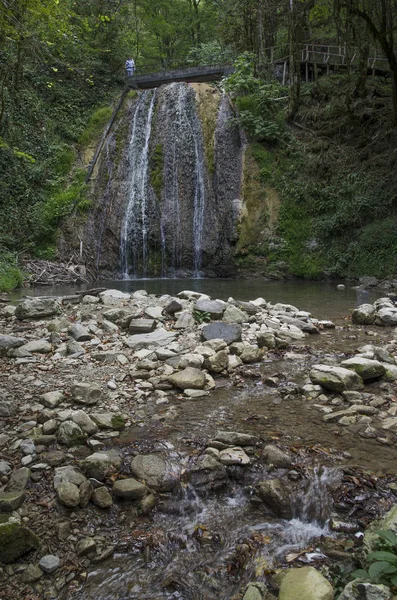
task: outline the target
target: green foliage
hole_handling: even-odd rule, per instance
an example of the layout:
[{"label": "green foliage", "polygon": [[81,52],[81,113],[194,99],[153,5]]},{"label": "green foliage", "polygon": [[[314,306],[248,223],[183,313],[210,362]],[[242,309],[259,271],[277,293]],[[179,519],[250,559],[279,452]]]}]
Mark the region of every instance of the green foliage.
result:
[{"label": "green foliage", "polygon": [[112,114],[112,106],[105,106],[97,109],[95,111],[91,116],[85,129],[81,135],[79,139],[79,143],[83,146],[88,146],[91,142],[96,142],[102,133]]},{"label": "green foliage", "polygon": [[16,255],[7,251],[0,249],[0,292],[8,292],[20,286],[24,279],[24,275],[19,267]]},{"label": "green foliage", "polygon": [[376,532],[380,538],[376,543],[376,547],[385,549],[376,550],[366,556],[366,562],[368,566],[367,570],[360,569],[352,573],[352,578],[359,578],[377,584],[383,584],[387,586],[397,586],[397,536],[391,531],[380,530]]},{"label": "green foliage", "polygon": [[211,314],[205,311],[196,310],[197,309],[193,310],[193,317],[196,322],[200,324],[202,323],[211,321]]},{"label": "green foliage", "polygon": [[225,79],[223,81],[224,89],[234,97],[259,93],[260,89],[260,80],[256,78],[254,72],[255,58],[253,54],[248,52],[243,52],[236,60],[234,64],[234,72]]},{"label": "green foliage", "polygon": [[229,46],[225,46],[217,40],[212,40],[206,43],[202,43],[197,47],[191,49],[188,54],[187,59],[188,64],[193,66],[206,65],[214,65],[234,62],[235,56],[235,51]]},{"label": "green foliage", "polygon": [[50,226],[56,226],[62,218],[70,214],[74,211],[83,215],[88,210],[91,204],[86,195],[88,188],[85,182],[85,170],[76,170],[73,175],[70,185],[65,189],[59,190],[54,194],[49,196],[44,206],[43,211],[44,222]]}]

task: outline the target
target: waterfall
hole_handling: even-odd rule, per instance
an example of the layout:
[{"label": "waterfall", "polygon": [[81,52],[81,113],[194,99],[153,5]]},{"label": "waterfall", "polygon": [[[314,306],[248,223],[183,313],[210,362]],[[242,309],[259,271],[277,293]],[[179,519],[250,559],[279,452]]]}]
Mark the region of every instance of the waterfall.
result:
[{"label": "waterfall", "polygon": [[102,204],[102,212],[99,218],[98,237],[96,256],[96,269],[98,270],[100,265],[102,248],[102,242],[108,214],[108,208],[111,197],[111,190],[113,182],[113,178],[114,162],[111,156],[115,141],[115,130],[108,138],[105,145],[106,155],[104,165],[107,172],[107,182],[104,193],[104,198]]},{"label": "waterfall", "polygon": [[[147,270],[148,248],[148,237],[147,198],[148,177],[149,155],[149,144],[151,132],[153,114],[156,96],[156,92],[144,91],[139,97],[134,116],[128,151],[128,159],[130,175],[128,194],[128,201],[121,232],[120,250],[121,270],[124,278],[128,278],[130,269],[136,275],[140,261],[142,273],[145,277]],[[139,255],[141,249],[141,258]]]}]

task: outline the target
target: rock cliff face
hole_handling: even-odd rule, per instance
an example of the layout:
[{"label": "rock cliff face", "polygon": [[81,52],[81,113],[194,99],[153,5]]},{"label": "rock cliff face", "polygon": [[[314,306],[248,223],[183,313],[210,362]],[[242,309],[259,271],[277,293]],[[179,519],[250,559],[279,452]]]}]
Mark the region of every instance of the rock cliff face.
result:
[{"label": "rock cliff face", "polygon": [[153,90],[147,90],[126,98],[121,113],[105,143],[92,179],[91,189],[92,209],[84,221],[71,220],[64,228],[60,242],[60,250],[65,254],[83,241],[84,259],[88,267],[97,274],[123,277],[205,275],[227,276],[233,273],[233,248],[237,239],[237,224],[240,201],[242,145],[238,128],[232,119],[233,111],[228,99],[209,86],[175,83]]}]

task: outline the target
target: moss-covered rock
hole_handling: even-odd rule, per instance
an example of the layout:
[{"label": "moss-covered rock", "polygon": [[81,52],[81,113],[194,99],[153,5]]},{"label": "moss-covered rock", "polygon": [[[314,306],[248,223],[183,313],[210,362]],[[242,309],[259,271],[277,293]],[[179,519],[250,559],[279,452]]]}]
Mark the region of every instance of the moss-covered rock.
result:
[{"label": "moss-covered rock", "polygon": [[30,529],[20,524],[19,520],[14,517],[2,515],[0,515],[0,561],[7,564],[13,562],[23,555],[30,551],[39,547],[39,539]]}]

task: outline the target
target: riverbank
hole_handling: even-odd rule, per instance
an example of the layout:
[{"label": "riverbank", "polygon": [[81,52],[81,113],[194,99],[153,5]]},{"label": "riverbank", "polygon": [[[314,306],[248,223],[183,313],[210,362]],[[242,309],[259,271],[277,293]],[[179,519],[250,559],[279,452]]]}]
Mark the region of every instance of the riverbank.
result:
[{"label": "riverbank", "polygon": [[[354,535],[395,503],[396,418],[395,405],[397,338],[390,327],[318,320],[289,304],[272,305],[259,297],[255,302],[213,301],[194,292],[183,292],[177,297],[95,290],[63,299],[33,299],[1,308],[1,406],[2,485],[0,504],[3,515],[15,517],[12,526],[31,544],[30,554],[21,553],[13,537],[10,543],[17,555],[2,568],[5,599],[34,592],[36,598],[172,598],[175,589],[192,599],[199,588],[206,598],[228,598],[244,590],[249,581],[262,581],[273,594],[278,593],[271,575],[281,566],[302,564],[302,557],[332,577],[336,554],[342,547],[348,564],[359,541]],[[389,299],[372,310],[378,323],[396,310]],[[327,501],[307,512],[307,499],[314,484]],[[314,547],[326,558],[309,558]],[[317,474],[320,464],[328,469],[326,478]],[[300,527],[291,527],[291,518],[299,519]],[[53,556],[38,566],[44,556]]]}]

